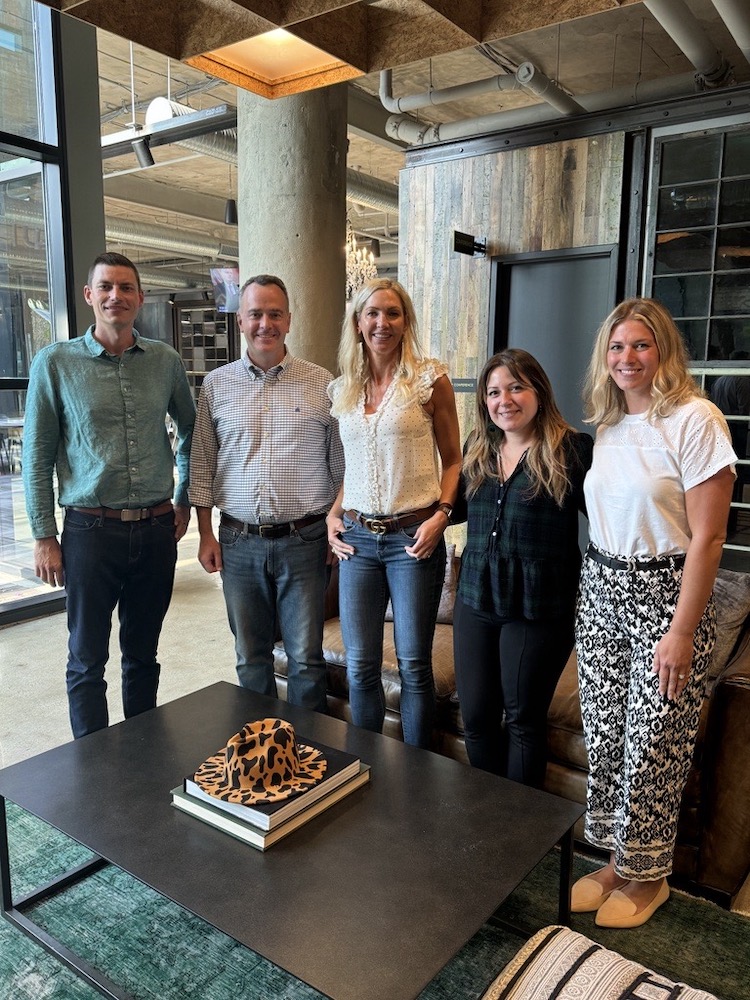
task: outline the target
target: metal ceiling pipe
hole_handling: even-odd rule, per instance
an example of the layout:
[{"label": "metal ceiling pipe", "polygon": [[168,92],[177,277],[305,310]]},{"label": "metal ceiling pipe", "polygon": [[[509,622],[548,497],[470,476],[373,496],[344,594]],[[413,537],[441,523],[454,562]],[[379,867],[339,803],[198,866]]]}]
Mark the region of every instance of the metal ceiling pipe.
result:
[{"label": "metal ceiling pipe", "polygon": [[348,201],[358,203],[382,212],[398,214],[399,209],[398,186],[352,169],[346,169],[346,195]]},{"label": "metal ceiling pipe", "polygon": [[[398,187],[394,185],[354,170],[347,170],[347,200],[384,212],[398,212]],[[225,160],[233,164],[237,164],[237,129],[231,129],[223,132],[203,135],[189,140],[181,140],[178,144],[198,152]],[[146,124],[151,125],[177,117],[194,113],[194,109],[162,97],[154,99],[150,104],[146,113]]]},{"label": "metal ceiling pipe", "polygon": [[421,93],[395,98],[392,92],[392,70],[381,70],[380,77],[379,95],[382,105],[388,110],[395,113],[402,113],[449,102],[468,99],[500,91],[520,89],[520,85],[515,76],[510,74],[502,74],[476,81],[440,89],[434,89]]},{"label": "metal ceiling pipe", "polygon": [[[221,132],[209,133],[189,139],[179,140],[176,144],[194,151],[236,164],[237,160],[237,129],[229,129]],[[146,111],[144,123],[148,126],[195,113],[195,109],[163,97],[159,97],[151,101]]]},{"label": "metal ceiling pipe", "polygon": [[186,232],[184,236],[164,227],[142,223],[134,223],[127,220],[110,218],[106,222],[106,236],[108,240],[181,254],[215,259],[219,258],[234,261],[239,261],[239,247],[237,243],[228,244],[216,239],[207,238],[194,231]]},{"label": "metal ceiling pipe", "polygon": [[721,17],[747,62],[750,63],[750,8],[746,0],[712,0],[713,5]]},{"label": "metal ceiling pipe", "polygon": [[138,264],[137,265],[142,286],[149,288],[159,288],[172,289],[198,287],[208,287],[210,280],[208,275],[201,277],[188,275],[178,271],[168,270],[150,270]]},{"label": "metal ceiling pipe", "polygon": [[576,101],[530,62],[526,61],[520,65],[514,75],[499,75],[481,80],[438,90],[431,90],[421,94],[408,95],[400,98],[394,98],[392,92],[392,70],[381,70],[379,94],[381,102],[387,110],[400,113],[449,102],[467,99],[500,91],[524,89],[540,97],[558,111],[565,114],[579,113],[583,110]]},{"label": "metal ceiling pipe", "polygon": [[563,114],[571,114],[582,113],[584,109],[578,102],[530,62],[526,61],[519,66],[516,72],[516,78],[524,89],[541,98],[553,108]]},{"label": "metal ceiling pipe", "polygon": [[[391,116],[386,123],[386,132],[391,136],[412,145],[450,141],[488,133],[499,132],[518,127],[543,123],[559,117],[552,108],[545,104],[538,104],[530,107],[501,112],[469,119],[429,126],[406,116]],[[691,72],[670,78],[644,82],[594,94],[582,95],[577,99],[584,112],[594,112],[686,96],[695,93],[697,89],[695,74]]]},{"label": "metal ceiling pipe", "polygon": [[725,85],[732,81],[732,68],[725,56],[717,50],[706,34],[699,22],[682,0],[643,0],[644,5],[681,50],[709,86],[716,87]]}]

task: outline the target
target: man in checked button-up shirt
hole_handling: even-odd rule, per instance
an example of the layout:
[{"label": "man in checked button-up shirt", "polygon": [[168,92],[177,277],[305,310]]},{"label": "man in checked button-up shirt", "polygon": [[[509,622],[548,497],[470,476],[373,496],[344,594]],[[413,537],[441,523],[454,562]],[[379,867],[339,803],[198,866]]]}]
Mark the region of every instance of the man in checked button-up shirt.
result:
[{"label": "man in checked button-up shirt", "polygon": [[[241,291],[237,319],[248,346],[243,358],[209,373],[202,384],[191,456],[190,501],[197,509],[200,538],[198,559],[209,574],[221,570],[229,623],[234,635],[240,684],[265,695],[277,696],[272,660],[278,622],[288,657],[288,702],[321,711],[326,710],[325,673],[322,644],[327,536],[325,518],[343,480],[343,452],[325,388],[333,377],[325,369],[289,354],[284,343],[292,321],[285,284],[275,276],[261,275],[248,279]],[[221,510],[218,540],[212,527],[212,508]]]}]

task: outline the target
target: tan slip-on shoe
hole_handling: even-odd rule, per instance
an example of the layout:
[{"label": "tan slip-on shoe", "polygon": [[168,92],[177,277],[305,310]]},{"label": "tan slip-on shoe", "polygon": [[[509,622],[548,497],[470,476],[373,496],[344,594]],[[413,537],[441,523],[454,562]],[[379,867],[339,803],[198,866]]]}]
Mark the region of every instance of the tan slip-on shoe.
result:
[{"label": "tan slip-on shoe", "polygon": [[[605,890],[597,880],[590,874],[581,878],[574,883],[571,893],[571,911],[576,913],[597,911],[615,890]],[[627,880],[621,880],[618,889],[627,884]]]},{"label": "tan slip-on shoe", "polygon": [[660,906],[668,900],[670,895],[670,889],[665,879],[652,900],[643,910],[638,911],[635,903],[619,889],[612,892],[609,898],[598,910],[595,920],[596,926],[625,929],[637,927],[647,922]]}]

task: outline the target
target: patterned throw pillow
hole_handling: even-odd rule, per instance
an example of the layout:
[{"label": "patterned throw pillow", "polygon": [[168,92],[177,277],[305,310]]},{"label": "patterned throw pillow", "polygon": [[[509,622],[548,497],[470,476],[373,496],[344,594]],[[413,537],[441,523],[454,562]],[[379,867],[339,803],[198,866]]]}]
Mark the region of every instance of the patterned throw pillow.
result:
[{"label": "patterned throw pillow", "polygon": [[715,996],[680,983],[675,983],[565,927],[551,926],[540,931],[521,949],[487,990],[481,1000],[596,1000],[718,1000]]}]

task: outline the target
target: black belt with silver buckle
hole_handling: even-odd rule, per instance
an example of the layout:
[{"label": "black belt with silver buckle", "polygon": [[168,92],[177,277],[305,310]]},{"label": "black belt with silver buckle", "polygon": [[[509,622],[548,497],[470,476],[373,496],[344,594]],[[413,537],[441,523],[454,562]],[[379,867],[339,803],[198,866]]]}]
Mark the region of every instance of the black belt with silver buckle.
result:
[{"label": "black belt with silver buckle", "polygon": [[296,529],[305,527],[325,519],[325,514],[318,514],[288,522],[280,523],[257,524],[242,521],[222,512],[220,519],[221,525],[227,526],[244,534],[254,534],[264,538],[275,538],[288,536]]},{"label": "black belt with silver buckle", "polygon": [[628,570],[632,572],[657,569],[670,567],[679,568],[683,566],[686,558],[685,554],[680,554],[644,560],[634,558],[626,559],[620,559],[606,555],[589,543],[586,552],[586,556],[593,561],[611,569],[622,570]]},{"label": "black belt with silver buckle", "polygon": [[135,522],[149,518],[156,517],[173,512],[172,500],[165,500],[156,505],[147,508],[127,509],[116,509],[104,507],[96,507],[92,508],[75,506],[67,509],[94,516],[102,516],[108,519],[115,519],[125,522]]},{"label": "black belt with silver buckle", "polygon": [[343,513],[351,520],[355,521],[374,534],[383,534],[396,532],[423,522],[436,513],[439,504],[435,503],[428,507],[392,516],[372,516],[363,514],[355,510],[347,510]]}]

